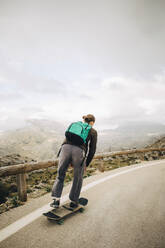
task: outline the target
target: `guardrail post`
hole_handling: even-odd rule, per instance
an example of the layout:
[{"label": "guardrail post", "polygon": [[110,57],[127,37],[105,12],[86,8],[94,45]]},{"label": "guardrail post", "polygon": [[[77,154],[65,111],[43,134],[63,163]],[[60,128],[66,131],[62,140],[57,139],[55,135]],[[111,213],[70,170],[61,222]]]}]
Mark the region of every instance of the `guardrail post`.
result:
[{"label": "guardrail post", "polygon": [[17,187],[19,198],[22,202],[28,201],[27,200],[27,195],[26,180],[26,174],[24,173],[22,174],[18,174],[17,177]]},{"label": "guardrail post", "polygon": [[117,166],[120,167],[121,162],[119,157],[117,160]]},{"label": "guardrail post", "polygon": [[102,160],[99,161],[98,169],[100,172],[104,172],[105,168],[104,167],[104,161]]}]

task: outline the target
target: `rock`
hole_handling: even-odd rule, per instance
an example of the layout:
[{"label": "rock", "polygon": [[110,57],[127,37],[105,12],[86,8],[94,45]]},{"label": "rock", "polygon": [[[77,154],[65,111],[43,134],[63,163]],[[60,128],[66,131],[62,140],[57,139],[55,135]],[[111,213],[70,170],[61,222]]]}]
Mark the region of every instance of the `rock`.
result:
[{"label": "rock", "polygon": [[12,193],[17,192],[17,185],[14,183],[12,183],[9,188],[9,191],[12,192]]},{"label": "rock", "polygon": [[136,163],[141,163],[141,160],[140,159],[136,159],[135,162]]}]

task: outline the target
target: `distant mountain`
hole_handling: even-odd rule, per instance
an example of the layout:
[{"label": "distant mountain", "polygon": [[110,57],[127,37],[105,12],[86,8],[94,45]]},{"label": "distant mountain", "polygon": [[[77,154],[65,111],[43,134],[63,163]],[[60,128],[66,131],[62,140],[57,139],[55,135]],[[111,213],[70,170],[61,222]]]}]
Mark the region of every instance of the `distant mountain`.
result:
[{"label": "distant mountain", "polygon": [[62,124],[54,121],[40,120],[32,120],[27,122],[27,126],[23,128],[12,131],[7,131],[1,134],[0,139],[0,157],[9,154],[19,154],[22,156],[26,156],[36,160],[44,160],[53,159],[57,153],[60,146],[64,138],[64,131],[65,129]]},{"label": "distant mountain", "polygon": [[165,125],[158,123],[150,122],[138,121],[140,122],[135,121],[137,122],[129,122],[124,124],[120,127],[119,127],[115,130],[120,130],[120,132],[123,132],[124,131],[128,133],[132,133],[139,132],[147,134],[148,133],[161,133],[165,132]]},{"label": "distant mountain", "polygon": [[46,131],[52,131],[58,134],[63,134],[65,129],[65,128],[62,123],[56,121],[52,121],[44,119],[40,120],[32,119],[31,120],[27,120],[27,125],[32,127],[35,128],[40,129],[40,131],[44,130],[44,131],[48,130]]},{"label": "distant mountain", "polygon": [[155,142],[158,139],[164,136],[165,134],[165,125],[159,124],[160,123],[142,122],[129,122],[124,124],[113,130],[103,130],[98,133],[98,152],[102,152],[126,149],[130,149],[134,147],[138,148],[142,148],[146,146],[147,144],[151,144]]},{"label": "distant mountain", "polygon": [[[27,122],[27,126],[16,130],[3,132],[0,136],[0,156],[2,157],[7,155],[18,154],[22,157],[27,157],[31,159],[40,161],[52,159],[56,158],[56,155],[62,143],[64,138],[64,133],[66,128],[67,127],[58,122],[45,120],[31,120]],[[129,122],[122,125],[117,128],[112,130],[110,129],[106,130],[98,131],[98,137],[97,152],[104,152],[120,150],[127,149],[132,149],[133,147],[140,148],[146,147],[148,145],[152,144],[165,135],[165,125],[160,124],[156,123],[140,122]]]}]

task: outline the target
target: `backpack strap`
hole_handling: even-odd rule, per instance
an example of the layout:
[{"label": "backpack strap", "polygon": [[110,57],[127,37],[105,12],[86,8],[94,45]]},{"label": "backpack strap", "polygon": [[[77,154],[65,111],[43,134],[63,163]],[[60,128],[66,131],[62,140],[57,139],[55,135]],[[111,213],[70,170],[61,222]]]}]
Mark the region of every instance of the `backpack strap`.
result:
[{"label": "backpack strap", "polygon": [[61,146],[57,154],[57,159],[59,157],[62,147],[63,146]]}]

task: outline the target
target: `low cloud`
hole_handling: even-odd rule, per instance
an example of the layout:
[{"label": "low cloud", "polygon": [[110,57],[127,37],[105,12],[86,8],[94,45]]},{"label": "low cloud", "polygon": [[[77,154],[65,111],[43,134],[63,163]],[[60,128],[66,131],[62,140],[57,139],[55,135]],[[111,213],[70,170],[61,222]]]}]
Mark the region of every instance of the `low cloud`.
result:
[{"label": "low cloud", "polygon": [[17,101],[23,98],[23,95],[17,93],[13,93],[9,94],[11,93],[7,94],[9,93],[5,94],[1,94],[0,92],[0,100],[1,104],[3,102],[10,102]]},{"label": "low cloud", "polygon": [[[81,119],[82,115],[89,113],[95,114],[97,121],[96,126],[109,128],[111,126],[119,125],[123,122],[134,120],[139,120],[156,121],[165,123],[165,109],[164,111],[165,102],[164,98],[165,94],[165,88],[164,84],[165,80],[165,75],[163,71],[160,75],[155,75],[151,80],[138,79],[123,77],[108,77],[102,80],[98,79],[97,84],[97,88],[92,88],[91,84],[89,88],[87,83],[81,84],[81,80],[77,85],[70,83],[69,88],[62,84],[61,86],[58,84],[53,86],[54,92],[60,92],[60,96],[56,93],[52,94],[50,85],[45,83],[44,87],[47,88],[47,91],[30,91],[21,91],[24,97],[17,97],[16,93],[12,96],[6,104],[6,99],[10,97],[8,94],[1,96],[1,105],[0,112],[1,120],[0,129],[7,127],[9,120],[13,119],[14,126],[16,126],[17,118],[18,117],[19,122],[23,123],[26,119],[54,119],[60,121],[71,121]],[[19,88],[15,88],[15,92],[19,91]]]}]

